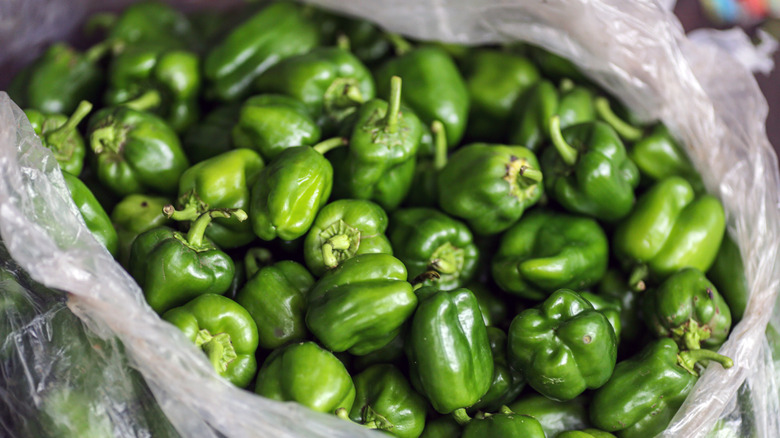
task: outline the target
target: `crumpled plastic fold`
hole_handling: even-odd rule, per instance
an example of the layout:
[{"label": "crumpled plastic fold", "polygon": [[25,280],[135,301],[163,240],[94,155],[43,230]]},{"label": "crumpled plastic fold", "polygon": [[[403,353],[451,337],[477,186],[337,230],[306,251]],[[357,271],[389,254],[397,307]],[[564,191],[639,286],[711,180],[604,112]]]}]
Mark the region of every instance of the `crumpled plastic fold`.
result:
[{"label": "crumpled plastic fold", "polygon": [[[473,44],[527,41],[572,59],[591,78],[646,120],[661,119],[685,145],[708,190],[721,199],[727,211],[728,231],[741,248],[751,293],[745,316],[719,351],[735,359],[733,369],[709,366],[663,435],[684,437],[717,436],[780,437],[779,381],[780,351],[780,311],[775,307],[780,279],[780,215],[778,211],[778,160],[766,136],[767,105],[749,69],[765,64],[766,55],[737,42],[742,62],[731,56],[728,42],[742,37],[687,38],[675,16],[660,2],[648,0],[480,0],[398,0],[390,3],[367,0],[315,0],[310,3],[369,20],[390,31],[420,39]],[[8,406],[0,411],[0,429],[12,436],[25,436],[25,418],[46,417],[37,425],[51,431],[71,421],[92,428],[80,436],[113,436],[264,437],[370,437],[375,433],[329,415],[315,413],[296,404],[274,402],[236,388],[216,376],[204,356],[172,326],[164,322],[145,304],[139,287],[88,232],[69,198],[54,157],[38,142],[20,109],[0,92],[0,291],[0,374],[0,399]],[[68,15],[69,31],[77,21],[66,3],[40,1],[55,14]],[[53,335],[63,318],[77,335],[65,340]],[[85,399],[85,412],[63,415],[61,406]],[[85,378],[74,365],[87,358],[95,371]],[[24,10],[14,16],[19,27],[34,23]],[[14,41],[12,47],[25,47],[25,39]],[[180,4],[208,6],[191,0]],[[58,37],[56,28],[45,31]],[[146,407],[154,398],[157,407]]]}]

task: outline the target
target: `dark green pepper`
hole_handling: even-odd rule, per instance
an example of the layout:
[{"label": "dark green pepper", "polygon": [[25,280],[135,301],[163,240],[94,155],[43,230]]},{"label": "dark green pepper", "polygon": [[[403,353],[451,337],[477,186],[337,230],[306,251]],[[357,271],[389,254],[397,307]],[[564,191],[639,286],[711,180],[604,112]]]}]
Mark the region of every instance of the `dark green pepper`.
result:
[{"label": "dark green pepper", "polygon": [[597,283],[605,273],[608,261],[608,244],[606,234],[594,219],[542,210],[535,210],[528,214],[502,236],[500,244],[492,263],[493,280],[505,291],[530,299],[541,300],[555,290],[561,288],[583,289]]},{"label": "dark green pepper", "polygon": [[716,350],[727,339],[731,325],[731,312],[716,288],[705,276],[702,272],[694,268],[685,268],[668,277],[658,288],[647,291],[644,297],[643,306],[648,325],[658,337],[671,337],[682,348],[689,350],[704,348]]},{"label": "dark green pepper", "polygon": [[255,392],[262,396],[281,401],[294,401],[316,411],[334,413],[340,408],[350,410],[355,400],[356,392],[352,379],[342,362],[331,353],[312,342],[295,343],[275,350],[267,359],[258,373]]},{"label": "dark green pepper", "polygon": [[367,200],[358,200],[346,199],[332,202],[324,206],[318,214],[308,233],[304,242],[304,258],[307,266],[315,276],[321,276],[328,270],[333,269],[346,260],[357,255],[371,253],[394,254],[391,244],[385,234],[388,223],[387,214],[376,204]]},{"label": "dark green pepper", "polygon": [[105,247],[112,256],[116,257],[118,252],[118,240],[117,233],[113,226],[109,217],[101,205],[86,185],[75,176],[63,171],[63,176],[71,196],[83,219],[87,227],[96,239],[99,242]]},{"label": "dark green pepper", "polygon": [[320,140],[321,132],[315,121],[309,114],[305,105],[297,99],[287,96],[270,94],[251,97],[245,101],[240,110],[237,121],[232,129],[232,140],[236,147],[253,149],[260,153],[266,161],[270,161],[286,149],[294,146],[314,145]]},{"label": "dark green pepper", "polygon": [[239,118],[241,107],[235,103],[218,107],[210,112],[201,120],[186,131],[182,138],[182,145],[187,156],[192,163],[197,163],[233,149],[232,129]]},{"label": "dark green pepper", "polygon": [[498,413],[480,415],[471,420],[463,429],[462,438],[486,438],[495,437],[518,438],[545,438],[545,432],[540,424],[537,420],[530,416],[521,414],[516,414],[504,405]]},{"label": "dark green pepper", "polygon": [[147,0],[135,3],[125,8],[119,16],[113,19],[105,40],[112,42],[115,51],[122,51],[129,46],[150,45],[156,45],[174,49],[197,49],[200,43],[198,35],[198,30],[194,29],[188,18],[179,10],[163,2]]},{"label": "dark green pepper", "polygon": [[508,333],[508,359],[514,369],[522,372],[528,384],[542,394],[554,400],[564,401],[573,399],[587,389],[597,388],[606,383],[610,377],[615,366],[617,354],[617,344],[614,331],[608,319],[579,294],[569,289],[560,289],[552,294],[538,307],[524,310],[513,320]]},{"label": "dark green pepper", "polygon": [[504,327],[504,324],[509,322],[507,319],[508,312],[507,305],[503,298],[496,296],[488,286],[482,283],[470,282],[465,287],[471,291],[474,295],[477,298],[484,322],[487,327]]},{"label": "dark green pepper", "polygon": [[581,396],[565,402],[558,402],[538,394],[528,396],[524,396],[512,403],[508,406],[513,412],[531,416],[539,421],[548,437],[554,437],[559,433],[567,430],[585,428],[588,424],[588,414],[586,406],[586,400]]},{"label": "dark green pepper", "polygon": [[179,177],[190,165],[182,149],[177,134],[160,118],[152,114],[120,106],[100,110],[91,117],[88,130],[90,145],[96,156],[97,179],[115,193],[123,196],[134,193],[147,193],[152,191],[168,195],[176,193]]},{"label": "dark green pepper", "polygon": [[206,95],[224,101],[234,101],[240,99],[249,89],[253,81],[265,71],[282,59],[308,52],[319,44],[320,38],[318,27],[304,6],[289,2],[276,2],[261,10],[251,17],[225,37],[223,41],[210,50],[204,60],[204,74],[211,86]]},{"label": "dark green pepper", "polygon": [[489,391],[493,378],[493,359],[489,341],[476,298],[468,289],[438,291],[432,287],[424,287],[417,291],[420,301],[411,323],[406,343],[411,379],[417,390],[427,397],[435,410],[443,414],[454,412],[461,418],[466,415],[465,409],[479,401]]},{"label": "dark green pepper", "polygon": [[569,59],[537,46],[530,45],[525,48],[528,55],[538,67],[544,77],[559,79],[569,78],[578,82],[586,82],[587,78],[573,62]]},{"label": "dark green pepper", "polygon": [[739,248],[727,232],[726,233],[711,268],[707,272],[707,277],[715,284],[731,310],[732,316],[735,321],[740,320],[744,314],[746,308],[749,295],[749,290],[743,261],[741,257]]},{"label": "dark green pepper", "polygon": [[392,364],[401,367],[405,363],[404,348],[404,335],[403,331],[385,346],[368,354],[361,356],[357,356],[353,358],[352,364],[355,370],[363,370],[372,365],[381,364]]},{"label": "dark green pepper", "polygon": [[440,172],[438,178],[438,196],[440,206],[446,213],[465,220],[476,234],[484,235],[495,234],[505,230],[519,220],[525,210],[538,202],[542,194],[542,173],[535,155],[529,150],[520,146],[510,146],[476,143],[458,149],[449,159],[446,165]]},{"label": "dark green pepper", "polygon": [[612,376],[606,384],[596,391],[590,405],[590,418],[593,424],[603,430],[616,433],[620,438],[629,438],[654,436],[664,430],[691,390],[698,379],[698,374],[694,368],[698,361],[704,360],[717,361],[726,368],[732,367],[732,360],[709,350],[680,351],[673,340],[668,338],[649,344],[639,355],[617,364]]},{"label": "dark green pepper", "polygon": [[638,305],[639,303],[639,294],[633,291],[627,281],[619,270],[610,268],[604,275],[597,286],[597,290],[599,295],[610,300],[617,300],[620,305],[620,330],[619,341],[629,343],[636,340],[642,330],[643,325],[639,319]]},{"label": "dark green pepper", "polygon": [[436,287],[443,290],[451,290],[462,286],[475,275],[479,253],[469,229],[465,224],[431,208],[410,208],[396,211],[392,216],[390,230],[388,234],[396,256],[405,264],[410,278],[415,278],[427,271],[433,271],[439,274],[435,282]]},{"label": "dark green pepper", "polygon": [[430,129],[433,142],[434,152],[432,156],[423,153],[423,149],[428,133],[424,132],[417,155],[417,161],[414,170],[411,186],[413,189],[409,191],[404,201],[405,205],[416,207],[433,207],[437,206],[438,200],[438,174],[447,165],[447,147],[443,124],[438,121],[434,121]]},{"label": "dark green pepper", "polygon": [[391,47],[390,42],[382,30],[372,23],[366,20],[349,18],[350,17],[336,17],[336,25],[338,29],[338,38],[344,37],[348,43],[349,49],[358,59],[365,63],[374,63],[379,61],[389,54]]},{"label": "dark green pepper", "polygon": [[402,262],[388,254],[361,254],[346,260],[333,270],[327,272],[308,293],[308,309],[306,315],[306,323],[311,332],[331,351],[340,352],[348,350],[355,355],[367,354],[388,344],[400,331],[402,325],[414,312],[418,299],[407,281],[407,272]]},{"label": "dark green pepper", "polygon": [[493,412],[497,411],[503,406],[515,400],[522,390],[525,385],[525,381],[522,376],[522,373],[513,370],[510,366],[507,359],[507,336],[505,332],[496,327],[487,327],[488,336],[493,357],[494,367],[493,381],[487,393],[475,404],[468,410],[471,412],[478,411]]},{"label": "dark green pepper", "polygon": [[115,206],[110,217],[118,236],[118,259],[124,267],[128,266],[132,244],[136,237],[149,229],[165,225],[168,219],[163,213],[163,208],[171,202],[166,198],[154,196],[137,194],[131,194],[126,197]]},{"label": "dark green pepper", "polygon": [[257,370],[255,355],[258,345],[258,337],[257,326],[247,310],[231,299],[215,294],[205,294],[197,297],[182,306],[170,309],[161,316],[184,332],[185,336],[204,351],[215,370],[222,376],[238,387],[246,387],[254,377]]},{"label": "dark green pepper", "polygon": [[214,210],[203,214],[191,225],[187,235],[164,226],[153,228],[139,235],[132,244],[128,269],[144,292],[148,304],[158,313],[162,313],[171,308],[182,305],[200,295],[208,293],[224,294],[230,286],[234,273],[234,264],[229,256],[216,248],[214,244],[203,236],[213,217],[228,217],[234,214],[245,219],[247,215],[241,210],[233,212],[223,210]]},{"label": "dark green pepper", "polygon": [[450,415],[442,417],[435,420],[428,420],[423,432],[420,436],[420,438],[457,438],[461,437],[462,431],[461,427]]},{"label": "dark green pepper", "polygon": [[77,129],[78,125],[92,109],[92,104],[86,101],[82,101],[70,117],[59,114],[45,114],[39,111],[32,109],[25,110],[25,114],[28,118],[36,135],[40,138],[43,146],[51,149],[62,170],[78,177],[83,167],[86,150],[83,138]]}]

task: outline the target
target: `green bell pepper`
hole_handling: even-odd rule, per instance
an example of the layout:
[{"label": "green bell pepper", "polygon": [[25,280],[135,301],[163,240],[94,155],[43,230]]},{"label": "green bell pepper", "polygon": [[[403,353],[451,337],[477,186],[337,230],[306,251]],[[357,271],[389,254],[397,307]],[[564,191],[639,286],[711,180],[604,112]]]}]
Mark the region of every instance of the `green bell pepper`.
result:
[{"label": "green bell pepper", "polygon": [[336,268],[339,264],[356,255],[374,253],[393,254],[391,243],[385,235],[388,224],[388,216],[380,206],[368,200],[345,199],[332,202],[326,205],[320,210],[305,239],[303,252],[305,263],[314,275],[321,276],[328,270]]},{"label": "green bell pepper", "polygon": [[617,364],[612,376],[606,384],[595,392],[590,405],[590,419],[595,426],[603,430],[616,433],[621,438],[645,437],[654,436],[664,430],[691,390],[698,379],[698,373],[693,369],[698,361],[707,360],[718,362],[726,368],[732,367],[732,360],[709,350],[680,351],[673,340],[666,338],[650,344],[638,355]]},{"label": "green bell pepper", "polygon": [[[182,173],[179,182],[179,205],[181,209],[172,213],[171,217],[176,220],[194,220],[207,210],[218,209],[248,209],[250,201],[250,189],[258,179],[264,166],[263,159],[255,151],[243,148],[229,151],[195,164]],[[255,239],[251,224],[234,216],[225,219],[217,217],[206,230],[206,236],[221,248],[234,248],[248,244]]]},{"label": "green bell pepper", "polygon": [[388,344],[400,331],[402,325],[414,312],[418,299],[407,280],[407,272],[402,262],[388,254],[362,254],[348,259],[322,277],[309,292],[307,297],[308,307],[306,314],[306,323],[310,331],[331,351],[340,352],[348,350],[355,355],[367,354]]},{"label": "green bell pepper", "polygon": [[365,355],[354,357],[352,363],[354,370],[364,370],[373,365],[382,364],[392,364],[402,368],[405,364],[404,347],[404,334],[403,330],[395,337],[388,344],[381,348]]},{"label": "green bell pepper", "polygon": [[433,155],[429,156],[423,152],[428,133],[424,131],[418,150],[411,186],[414,190],[409,190],[409,192],[404,200],[405,206],[416,207],[435,207],[438,203],[438,174],[447,165],[447,147],[443,124],[439,121],[435,121],[430,128],[434,151]]},{"label": "green bell pepper", "polygon": [[619,318],[620,322],[620,330],[616,331],[616,335],[619,341],[628,346],[638,339],[644,324],[639,320],[639,294],[633,291],[627,281],[619,270],[609,268],[597,286],[598,295],[611,301],[616,300],[619,302],[620,314]]},{"label": "green bell pepper", "polygon": [[363,62],[369,64],[375,63],[385,58],[389,53],[391,49],[391,44],[383,31],[371,22],[364,20],[345,17],[336,17],[336,24],[338,31],[338,38],[345,38],[348,43],[349,49],[355,56]]},{"label": "green bell pepper", "polygon": [[204,75],[210,84],[207,95],[222,101],[236,101],[248,92],[253,81],[265,71],[282,59],[308,52],[320,43],[320,34],[317,25],[305,7],[291,2],[276,2],[261,10],[237,27],[218,44],[209,51],[204,60]]},{"label": "green bell pepper", "polygon": [[558,402],[538,394],[525,396],[508,405],[513,412],[531,416],[539,421],[548,437],[554,437],[559,433],[568,430],[584,428],[588,426],[588,412],[586,406],[586,400],[581,396],[565,402]]},{"label": "green bell pepper", "polygon": [[425,428],[419,438],[457,438],[461,437],[462,429],[460,425],[450,416],[445,416],[434,420],[428,420],[426,423]]},{"label": "green bell pepper", "polygon": [[277,237],[290,241],[305,235],[313,222],[320,208],[327,203],[333,186],[333,168],[323,154],[335,147],[344,146],[346,142],[343,138],[333,138],[312,146],[300,146],[286,149],[263,169],[251,189],[250,200],[250,216],[253,230],[257,236],[264,240],[270,241]]},{"label": "green bell pepper", "polygon": [[479,253],[470,230],[465,224],[431,208],[410,208],[396,211],[392,216],[390,229],[388,233],[395,255],[405,264],[410,278],[415,278],[427,271],[433,271],[439,274],[434,286],[442,290],[451,290],[462,286],[475,275]]},{"label": "green bell pepper", "polygon": [[427,403],[423,397],[415,391],[402,373],[395,366],[387,364],[381,364],[370,367],[353,378],[356,389],[356,397],[348,418],[369,428],[384,431],[394,436],[402,438],[418,438],[425,427],[425,422]]},{"label": "green bell pepper", "polygon": [[464,286],[472,292],[477,299],[482,315],[486,327],[505,327],[510,322],[507,318],[508,314],[507,304],[503,298],[496,296],[491,289],[485,284],[472,281]]},{"label": "green bell pepper", "polygon": [[723,239],[714,262],[707,272],[707,276],[718,289],[718,290],[727,303],[735,322],[740,320],[744,314],[746,308],[749,295],[749,290],[743,261],[741,257],[739,248],[727,232]]},{"label": "green bell pepper", "polygon": [[90,119],[88,130],[90,145],[96,156],[96,172],[101,183],[118,195],[124,196],[134,193],[147,193],[151,191],[170,196],[176,192],[179,177],[189,166],[188,160],[181,147],[177,134],[160,118],[152,114],[120,106],[98,110]]},{"label": "green bell pepper", "polygon": [[474,232],[481,235],[496,234],[507,229],[520,219],[526,209],[537,203],[542,195],[542,175],[536,156],[529,150],[523,147],[476,143],[459,148],[449,159],[446,165],[440,172],[438,178],[438,199],[442,210],[451,215],[465,220]]},{"label": "green bell pepper", "polygon": [[131,194],[124,198],[114,207],[110,217],[118,236],[118,261],[127,268],[129,261],[132,244],[138,235],[150,229],[164,225],[169,221],[162,211],[164,206],[170,203],[168,199],[161,197],[137,194]]},{"label": "green bell pepper", "polygon": [[515,400],[525,386],[525,381],[521,373],[512,369],[509,364],[507,358],[507,336],[504,331],[496,327],[487,326],[487,331],[494,364],[494,370],[493,379],[489,390],[478,402],[469,408],[470,412],[482,411],[487,412],[494,412],[499,410],[503,406]]},{"label": "green bell pepper", "polygon": [[236,147],[253,149],[260,153],[266,161],[270,161],[286,149],[295,146],[314,145],[320,140],[321,132],[315,121],[309,114],[305,104],[292,97],[281,95],[269,94],[252,97],[246,100],[241,107],[238,120],[232,130],[232,140]]},{"label": "green bell pepper", "polygon": [[673,176],[660,181],[653,186],[640,197],[633,211],[617,227],[612,241],[615,255],[626,265],[633,264],[634,270],[629,280],[633,288],[643,289],[646,270],[658,280],[662,280],[682,268],[693,267],[706,272],[713,263],[725,231],[725,215],[722,205],[714,196],[706,195],[696,197],[693,189],[687,181],[680,177]]},{"label": "green bell pepper", "polygon": [[331,353],[312,342],[303,342],[286,346],[276,350],[268,357],[258,373],[255,392],[262,396],[281,401],[294,401],[316,411],[330,413],[335,413],[340,407],[350,411],[355,400],[356,392],[352,378],[340,360]]},{"label": "green bell pepper", "polygon": [[[306,305],[306,294],[313,285],[315,280],[309,272],[300,264],[290,259],[259,268],[255,274],[251,265],[258,262],[245,263],[248,280],[237,294],[236,301],[249,311],[258,327],[260,347],[274,349],[290,342],[304,340],[308,334],[305,321]],[[252,252],[247,252],[247,258],[253,257]]]},{"label": "green bell pepper", "polygon": [[658,288],[647,291],[642,303],[648,325],[658,337],[671,337],[682,348],[689,350],[704,348],[716,350],[727,339],[731,326],[731,311],[715,287],[702,272],[694,268],[685,268],[668,277]]},{"label": "green bell pepper", "polygon": [[569,78],[580,83],[585,83],[588,79],[572,61],[564,57],[537,46],[529,45],[525,47],[527,54],[537,66],[544,77],[548,77],[554,79],[560,79]]},{"label": "green bell pepper", "polygon": [[600,312],[606,317],[613,329],[616,338],[616,342],[619,344],[621,339],[622,327],[621,321],[622,307],[621,302],[616,298],[597,294],[589,292],[581,292],[580,295],[590,303],[596,311]]},{"label": "green bell pepper", "polygon": [[480,415],[471,420],[463,429],[462,438],[482,438],[495,437],[518,438],[545,438],[545,433],[540,422],[528,415],[516,414],[504,405],[498,413]]},{"label": "green bell pepper", "polygon": [[182,137],[182,146],[187,156],[192,163],[197,163],[218,155],[234,148],[232,135],[232,131],[240,115],[241,106],[237,104],[220,105],[210,112],[201,120],[186,131]]},{"label": "green bell pepper", "polygon": [[664,125],[658,124],[647,134],[632,144],[628,151],[628,156],[636,165],[642,176],[651,183],[656,182],[671,176],[679,176],[687,179],[698,194],[704,191],[703,184],[700,177],[682,148]]},{"label": "green bell pepper", "polygon": [[257,370],[255,355],[258,345],[258,331],[254,321],[247,310],[231,299],[215,294],[203,294],[190,301],[185,305],[168,310],[162,315],[163,319],[171,323],[181,330],[189,340],[193,342],[204,351],[215,370],[222,376],[238,387],[246,387],[254,377]]},{"label": "green bell pepper", "polygon": [[606,234],[594,219],[542,210],[535,210],[524,217],[504,234],[492,263],[492,270],[494,279],[501,289],[528,299],[539,300],[546,298],[553,291],[561,288],[584,289],[597,283],[605,273],[608,262],[608,244]]},{"label": "green bell pepper", "polygon": [[594,217],[604,221],[611,222],[621,219],[631,211],[635,202],[634,190],[639,182],[639,174],[635,164],[628,158],[623,144],[616,132],[606,124],[601,122],[583,123],[571,126],[562,131],[560,127],[560,119],[554,116],[550,122],[550,132],[553,146],[544,151],[541,162],[545,178],[545,191],[568,211]]},{"label": "green bell pepper", "polygon": [[513,320],[508,333],[508,359],[514,369],[522,372],[529,385],[548,398],[561,401],[571,400],[587,389],[595,389],[606,383],[610,377],[615,366],[617,354],[617,344],[614,331],[608,319],[579,294],[569,289],[560,289],[552,294],[538,307],[524,310]]},{"label": "green bell pepper", "polygon": [[617,438],[613,434],[596,429],[588,428],[590,429],[586,429],[575,431],[569,431],[563,432],[557,435],[556,438]]},{"label": "green bell pepper", "polygon": [[63,176],[71,197],[79,211],[87,227],[96,239],[99,242],[105,247],[112,256],[116,257],[118,252],[118,240],[117,233],[113,226],[110,218],[101,205],[86,185],[75,176],[63,171]]},{"label": "green bell pepper", "polygon": [[59,114],[46,114],[34,109],[28,109],[24,111],[29,120],[34,132],[41,140],[43,146],[51,149],[62,170],[78,177],[83,167],[86,150],[83,137],[77,129],[78,125],[92,109],[92,104],[86,101],[81,101],[76,109],[70,117]]},{"label": "green bell pepper", "polygon": [[114,51],[121,52],[130,46],[157,45],[173,49],[198,49],[201,43],[198,30],[194,29],[187,16],[177,9],[165,3],[158,1],[142,1],[133,4],[124,9],[118,17],[105,16],[100,19],[111,21],[106,38],[114,47]]},{"label": "green bell pepper", "polygon": [[493,378],[494,363],[487,332],[482,319],[477,300],[469,290],[438,291],[432,287],[423,287],[417,291],[420,301],[412,319],[405,346],[410,368],[410,377],[417,390],[428,398],[434,409],[444,415],[455,411],[456,419],[466,416],[465,409],[479,401],[489,391]]},{"label": "green bell pepper", "polygon": [[213,210],[201,215],[190,227],[189,231],[185,234],[164,226],[153,228],[139,235],[132,244],[128,270],[143,290],[148,303],[158,314],[181,305],[202,294],[224,294],[230,286],[234,273],[234,265],[232,259],[204,236],[205,231],[214,217],[227,217],[234,215],[246,218],[244,211]]}]

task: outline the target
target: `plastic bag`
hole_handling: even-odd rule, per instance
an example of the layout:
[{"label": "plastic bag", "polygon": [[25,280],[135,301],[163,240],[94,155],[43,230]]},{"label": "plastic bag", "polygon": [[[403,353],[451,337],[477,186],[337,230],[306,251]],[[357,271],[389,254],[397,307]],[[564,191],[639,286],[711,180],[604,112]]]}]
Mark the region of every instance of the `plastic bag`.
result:
[{"label": "plastic bag", "polygon": [[[778,164],[764,129],[768,106],[749,70],[715,45],[686,38],[676,17],[659,3],[651,0],[563,0],[529,1],[405,0],[379,2],[368,0],[317,0],[312,3],[374,21],[386,29],[416,38],[474,44],[522,40],[537,44],[574,60],[588,75],[644,118],[661,120],[682,140],[710,192],[718,195],[726,206],[729,231],[741,246],[751,293],[745,316],[719,351],[733,358],[736,365],[728,371],[716,366],[708,368],[663,435],[692,437],[705,436],[715,427],[715,436],[780,436],[777,375],[780,363],[775,361],[765,329],[771,317],[774,329],[780,328],[780,311],[774,310],[780,279],[780,215],[778,211]],[[173,427],[182,436],[209,437],[215,436],[308,437],[375,436],[372,432],[329,415],[318,414],[293,403],[272,402],[233,387],[216,377],[206,360],[175,328],[163,322],[145,305],[140,289],[88,233],[69,200],[53,156],[38,143],[22,114],[4,93],[0,93],[0,236],[19,270],[11,270],[17,276],[26,275],[50,289],[67,291],[67,307],[87,325],[90,339],[101,339],[113,353],[102,356],[105,382],[122,383],[137,370],[146,382],[115,393],[92,402],[93,413],[110,411],[116,399],[133,400],[148,389]],[[47,390],[75,388],[76,371],[60,381],[47,381],[46,387],[2,361],[1,373],[14,379],[21,379],[26,391],[0,391],[0,398],[11,407],[31,403],[40,408]],[[119,436],[142,436],[150,430],[153,414],[128,410],[101,424]],[[25,356],[15,344],[9,350],[23,369],[45,368],[71,353],[42,349],[42,355]],[[22,4],[41,4],[54,16],[68,16],[68,26],[54,29],[52,36],[65,35],[79,19],[66,3],[24,0]],[[63,305],[58,300],[36,309],[34,321],[48,318]],[[14,14],[18,28],[28,29],[35,15],[26,9]],[[5,341],[39,335],[17,324]],[[20,414],[0,412],[3,426],[7,429]],[[6,310],[6,317],[17,321],[20,315]],[[14,40],[14,47],[25,47],[27,40]]]}]

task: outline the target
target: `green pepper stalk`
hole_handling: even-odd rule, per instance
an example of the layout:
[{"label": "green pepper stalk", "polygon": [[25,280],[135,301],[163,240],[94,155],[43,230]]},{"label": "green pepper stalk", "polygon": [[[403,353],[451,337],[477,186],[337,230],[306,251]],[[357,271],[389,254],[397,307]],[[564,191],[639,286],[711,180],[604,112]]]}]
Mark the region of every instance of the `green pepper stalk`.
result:
[{"label": "green pepper stalk", "polygon": [[251,248],[245,253],[244,260],[243,258],[247,278],[250,279],[256,275],[263,267],[270,266],[273,262],[273,255],[271,251],[265,248]]},{"label": "green pepper stalk", "polygon": [[58,114],[46,114],[33,109],[26,109],[25,112],[35,132],[41,139],[43,146],[51,149],[62,170],[77,176],[82,172],[86,150],[83,138],[77,129],[78,125],[89,113],[92,109],[92,103],[82,100],[69,118]]},{"label": "green pepper stalk", "polygon": [[410,190],[404,202],[407,206],[418,207],[435,207],[437,204],[437,198],[438,192],[437,181],[439,172],[447,165],[448,153],[445,128],[443,124],[438,120],[433,122],[430,129],[433,136],[433,157],[427,156],[421,146],[418,151],[417,156],[417,163],[415,167],[413,179],[411,186],[415,189]]},{"label": "green pepper stalk", "polygon": [[609,100],[605,97],[602,96],[595,99],[594,104],[595,109],[599,117],[606,122],[625,140],[633,142],[639,141],[644,136],[644,132],[642,129],[632,126],[623,120],[612,111]]}]

